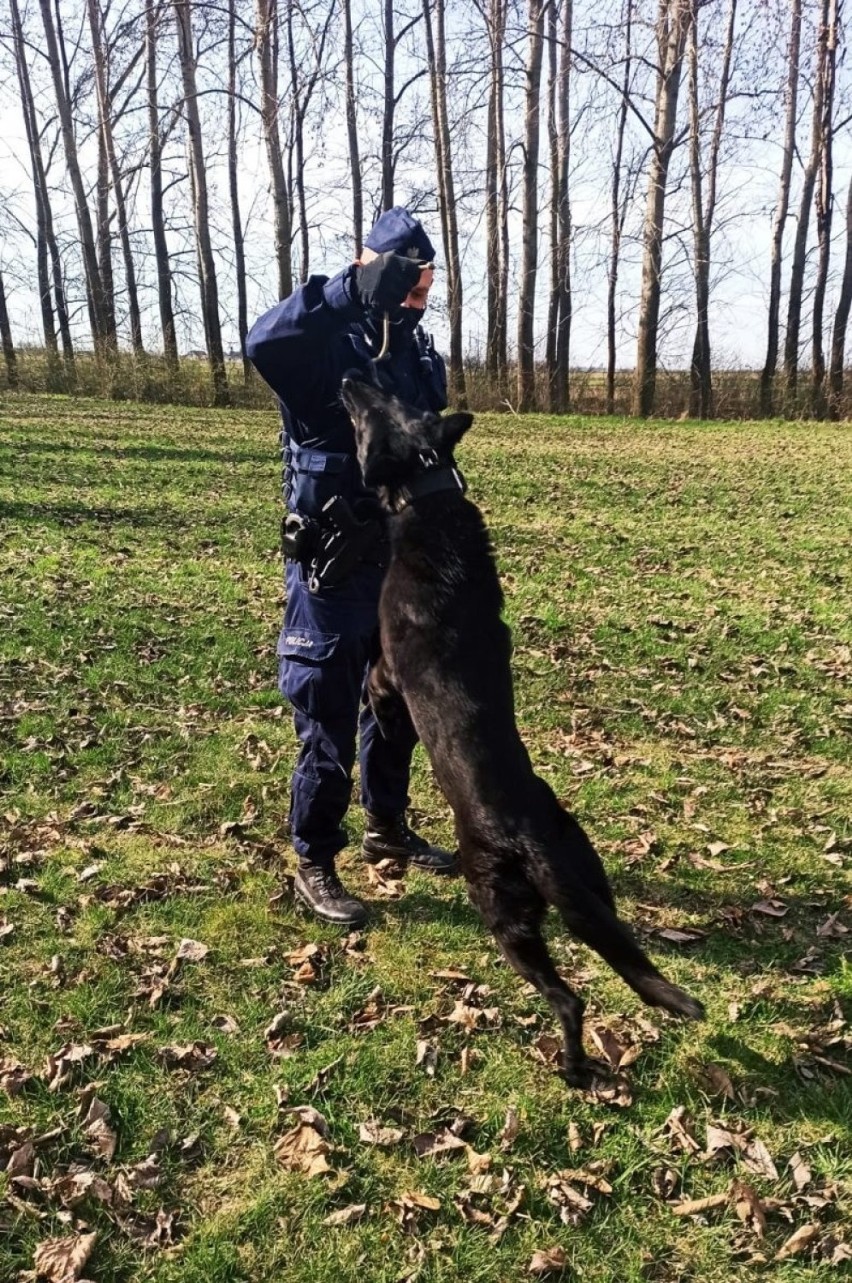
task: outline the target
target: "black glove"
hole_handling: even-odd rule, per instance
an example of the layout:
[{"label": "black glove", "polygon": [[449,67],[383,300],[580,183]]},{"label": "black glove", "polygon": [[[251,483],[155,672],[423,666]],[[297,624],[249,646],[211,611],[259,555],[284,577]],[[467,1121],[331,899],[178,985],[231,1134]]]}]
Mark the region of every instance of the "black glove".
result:
[{"label": "black glove", "polygon": [[374,310],[382,312],[395,312],[419,280],[421,272],[420,263],[388,250],[366,264],[355,266],[355,283],[359,298],[366,311]]}]

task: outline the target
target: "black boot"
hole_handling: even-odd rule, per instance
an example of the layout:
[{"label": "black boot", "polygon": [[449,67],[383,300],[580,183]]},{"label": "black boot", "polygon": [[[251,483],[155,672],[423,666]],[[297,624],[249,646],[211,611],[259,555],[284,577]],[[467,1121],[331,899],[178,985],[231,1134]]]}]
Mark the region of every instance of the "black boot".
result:
[{"label": "black boot", "polygon": [[407,823],[404,814],[388,819],[383,819],[366,813],[367,824],[362,847],[362,856],[368,863],[377,863],[384,859],[392,859],[409,863],[418,868],[437,874],[455,874],[457,870],[456,857],[451,853],[431,845],[413,831]]},{"label": "black boot", "polygon": [[366,905],[346,891],[333,866],[299,865],[294,882],[294,892],[297,898],[321,919],[341,926],[360,927],[367,921]]}]

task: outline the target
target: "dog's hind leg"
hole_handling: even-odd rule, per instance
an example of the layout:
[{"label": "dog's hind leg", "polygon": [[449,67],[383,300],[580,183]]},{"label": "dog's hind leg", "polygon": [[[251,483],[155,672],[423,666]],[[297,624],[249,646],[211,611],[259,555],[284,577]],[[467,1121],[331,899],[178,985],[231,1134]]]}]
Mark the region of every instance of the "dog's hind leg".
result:
[{"label": "dog's hind leg", "polygon": [[582,1034],[585,1003],[565,982],[557,971],[541,935],[530,934],[518,937],[513,933],[499,933],[495,931],[495,936],[506,959],[521,977],[532,984],[549,1003],[559,1020],[562,1028],[564,1043],[561,1073],[569,1084],[576,1087],[590,1087],[596,1075],[593,1062],[587,1058],[582,1045]]},{"label": "dog's hind leg", "polygon": [[394,738],[394,734],[407,716],[401,696],[393,684],[384,655],[379,654],[369,669],[364,688],[364,699],[370,706],[382,737],[387,740]]}]

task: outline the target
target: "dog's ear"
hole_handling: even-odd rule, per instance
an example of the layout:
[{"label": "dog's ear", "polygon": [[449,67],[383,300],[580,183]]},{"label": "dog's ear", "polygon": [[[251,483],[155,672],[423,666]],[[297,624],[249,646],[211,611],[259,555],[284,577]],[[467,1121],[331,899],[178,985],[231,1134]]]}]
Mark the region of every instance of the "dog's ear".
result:
[{"label": "dog's ear", "polygon": [[438,432],[441,449],[451,452],[472,425],[474,416],[470,412],[463,411],[443,416],[440,420]]}]

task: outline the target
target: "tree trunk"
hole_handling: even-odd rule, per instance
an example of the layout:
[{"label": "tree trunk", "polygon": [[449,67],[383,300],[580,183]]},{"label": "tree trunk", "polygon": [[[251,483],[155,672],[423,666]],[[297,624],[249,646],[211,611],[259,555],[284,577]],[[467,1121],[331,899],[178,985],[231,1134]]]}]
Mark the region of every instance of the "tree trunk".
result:
[{"label": "tree trunk", "polygon": [[284,168],[278,120],[277,56],[277,0],[256,0],[257,21],[256,44],[261,84],[261,117],[272,185],[279,298],[285,298],[292,292],[291,244],[292,226],[290,207],[290,196]]},{"label": "tree trunk", "polygon": [[504,106],[503,48],[506,26],[506,0],[490,0],[487,24],[490,49],[490,75],[487,122],[486,187],[486,234],[487,314],[486,371],[490,384],[502,394],[505,390],[507,363],[507,297],[508,261],[506,252],[508,240],[507,223],[508,198],[507,193]]},{"label": "tree trunk", "polygon": [[[290,89],[292,101],[292,133],[295,155],[295,176],[290,188],[296,192],[300,238],[300,281],[306,281],[310,273],[310,236],[305,181],[305,125],[314,91],[324,69],[325,52],[335,7],[335,0],[328,0],[325,15],[318,27],[311,27],[310,19],[317,10],[307,11],[291,0],[287,0],[287,20],[286,25],[290,73]],[[310,61],[302,51],[297,51],[294,24],[294,12],[301,17],[310,43]]]},{"label": "tree trunk", "polygon": [[191,7],[191,0],[174,0],[178,37],[178,51],[182,78],[191,175],[193,186],[194,219],[198,251],[201,303],[207,350],[216,405],[223,406],[230,403],[221,334],[215,264],[210,236],[209,206],[197,90]]},{"label": "tree trunk", "polygon": [[157,27],[160,11],[156,0],[146,0],[146,70],[152,230],[155,256],[159,310],[163,340],[165,362],[172,372],[177,372],[179,363],[172,298],[172,279],[166,235],[163,207],[163,186],[157,74]]},{"label": "tree trunk", "polygon": [[286,29],[290,79],[290,90],[293,102],[292,120],[295,167],[294,183],[298,217],[300,250],[299,281],[305,283],[309,274],[310,247],[304,174],[305,167],[304,144],[304,113],[301,102],[299,84],[301,73],[296,54],[293,25],[294,7],[292,0],[286,0]]},{"label": "tree trunk", "polygon": [[117,349],[117,333],[110,221],[109,198],[110,186],[106,151],[102,131],[99,130],[97,137],[98,154],[95,210],[98,263],[103,287],[104,311],[107,328],[108,346],[112,349]]},{"label": "tree trunk", "polygon": [[228,127],[228,167],[230,199],[234,245],[238,314],[238,334],[243,367],[244,384],[248,384],[251,376],[251,364],[247,358],[245,344],[248,327],[248,319],[244,240],[239,199],[236,103],[237,81],[236,38],[236,0],[228,0],[228,94],[227,105]]},{"label": "tree trunk", "polygon": [[383,213],[394,206],[394,164],[393,145],[395,102],[395,54],[396,44],[394,34],[394,0],[384,0],[384,49],[383,104],[381,143],[381,205]]},{"label": "tree trunk", "polygon": [[[569,195],[570,137],[570,77],[573,7],[572,0],[560,0],[562,21],[558,36],[560,43],[559,67],[556,86],[557,139],[556,230],[556,336],[554,394],[552,406],[555,413],[567,413],[570,402],[570,337],[572,314],[572,298],[570,264],[571,232],[571,213]],[[552,0],[555,10],[558,2]]]},{"label": "tree trunk", "polygon": [[[690,416],[704,419],[713,416],[713,403],[710,338],[709,331],[710,247],[716,200],[719,155],[727,103],[737,6],[737,0],[729,0],[728,15],[711,144],[705,173],[702,169],[702,154],[700,124],[697,14],[693,22],[689,36],[690,162],[692,182],[694,240],[694,272],[696,288],[696,328],[691,366]],[[706,176],[706,204],[704,189]]]},{"label": "tree trunk", "polygon": [[87,0],[87,6],[93,46],[95,77],[101,136],[111,178],[125,273],[132,348],[137,356],[144,356],[141,321],[135,270],[130,241],[123,181],[116,153],[112,127],[110,102],[107,86],[106,52],[102,31],[103,19],[97,0]]},{"label": "tree trunk", "polygon": [[349,163],[352,183],[353,223],[356,257],[360,255],[363,245],[364,228],[363,217],[363,196],[357,122],[356,99],[354,68],[354,48],[351,6],[351,0],[343,0],[346,115]]},{"label": "tree trunk", "polygon": [[608,277],[607,302],[607,352],[606,414],[615,414],[616,326],[616,300],[622,235],[627,212],[627,200],[622,201],[620,186],[632,62],[632,42],[633,0],[626,0],[625,29],[625,50],[624,71],[616,137],[616,149],[613,165],[611,192],[611,210],[612,230]]},{"label": "tree trunk", "polygon": [[18,388],[19,382],[16,353],[14,347],[9,318],[2,272],[0,272],[0,336],[7,373],[7,380],[8,388],[13,390]]},{"label": "tree trunk", "polygon": [[810,214],[821,150],[823,107],[824,103],[828,10],[830,0],[820,0],[818,33],[816,54],[810,153],[804,172],[791,270],[784,352],[785,394],[785,413],[789,418],[798,415],[798,370],[802,304]]},{"label": "tree trunk", "polygon": [[452,404],[460,409],[466,407],[466,391],[463,355],[462,320],[462,285],[457,217],[451,147],[451,135],[446,97],[445,0],[435,0],[435,29],[433,33],[429,0],[423,0],[423,8],[427,58],[430,72],[433,123],[437,164],[442,236],[447,272],[447,291],[450,332],[450,396]]},{"label": "tree trunk", "polygon": [[843,390],[846,335],[852,300],[852,177],[850,181],[847,197],[846,220],[846,252],[844,269],[833,328],[829,373],[830,399],[831,418],[839,418],[839,404]]},{"label": "tree trunk", "polygon": [[37,224],[37,277],[43,330],[48,363],[49,385],[53,383],[51,375],[58,359],[58,351],[49,272],[45,204],[48,196],[41,155],[38,128],[35,115],[17,0],[10,0],[10,7],[17,74],[31,163]]},{"label": "tree trunk", "polygon": [[63,64],[49,0],[39,0],[45,34],[46,50],[54,84],[61,129],[66,164],[73,191],[76,215],[86,279],[87,297],[93,343],[96,353],[103,354],[110,345],[110,339],[103,284],[97,259],[94,234],[79,163]]},{"label": "tree trunk", "polygon": [[559,307],[558,228],[559,174],[557,111],[558,51],[558,0],[549,0],[546,16],[546,38],[548,75],[546,96],[547,106],[547,128],[549,171],[549,203],[550,281],[545,348],[545,364],[547,379],[549,412],[555,413],[556,382],[556,341]]},{"label": "tree trunk", "polygon": [[817,418],[824,419],[828,406],[825,387],[826,373],[823,334],[824,307],[829,264],[832,214],[834,106],[836,59],[838,39],[838,0],[829,0],[826,37],[826,47],[822,72],[823,86],[823,100],[820,127],[820,149],[819,180],[816,193],[816,225],[818,241],[818,260],[812,312],[813,359],[812,375],[813,385],[813,412]]},{"label": "tree trunk", "polygon": [[653,413],[657,368],[657,347],[660,305],[663,232],[668,171],[673,150],[678,98],[685,43],[693,17],[694,0],[660,0],[657,30],[660,60],[658,74],[653,142],[643,240],[643,259],[638,342],[633,413],[644,418]]},{"label": "tree trunk", "polygon": [[534,336],[535,293],[538,249],[538,175],[540,128],[540,98],[545,8],[549,0],[528,0],[528,48],[525,72],[522,245],[518,315],[518,366],[517,397],[519,413],[531,411],[536,407]]},{"label": "tree trunk", "polygon": [[783,238],[789,210],[792,168],[795,149],[801,32],[802,0],[790,0],[791,21],[788,51],[785,126],[778,200],[772,229],[767,338],[767,353],[760,381],[760,412],[765,418],[773,414],[773,387],[778,359]]}]

